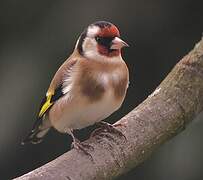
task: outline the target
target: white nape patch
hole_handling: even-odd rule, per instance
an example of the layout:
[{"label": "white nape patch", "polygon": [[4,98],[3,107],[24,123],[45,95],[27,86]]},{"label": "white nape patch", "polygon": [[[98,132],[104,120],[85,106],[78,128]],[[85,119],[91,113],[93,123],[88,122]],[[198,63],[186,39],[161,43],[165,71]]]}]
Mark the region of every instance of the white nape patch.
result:
[{"label": "white nape patch", "polygon": [[87,36],[90,37],[95,37],[96,33],[97,35],[100,29],[98,26],[95,26],[93,25],[89,27],[87,31]]}]

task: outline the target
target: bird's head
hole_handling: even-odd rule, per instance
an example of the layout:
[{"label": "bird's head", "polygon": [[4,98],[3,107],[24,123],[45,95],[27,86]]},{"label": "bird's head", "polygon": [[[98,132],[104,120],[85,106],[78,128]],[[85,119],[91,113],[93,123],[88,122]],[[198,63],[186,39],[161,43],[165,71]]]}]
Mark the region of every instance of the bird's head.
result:
[{"label": "bird's head", "polygon": [[81,55],[87,58],[100,60],[106,58],[110,58],[114,57],[121,56],[121,50],[124,46],[125,47],[129,45],[120,38],[120,34],[118,29],[116,26],[109,22],[103,21],[98,21],[88,26],[85,30],[80,36],[77,42],[76,47],[76,48]]}]

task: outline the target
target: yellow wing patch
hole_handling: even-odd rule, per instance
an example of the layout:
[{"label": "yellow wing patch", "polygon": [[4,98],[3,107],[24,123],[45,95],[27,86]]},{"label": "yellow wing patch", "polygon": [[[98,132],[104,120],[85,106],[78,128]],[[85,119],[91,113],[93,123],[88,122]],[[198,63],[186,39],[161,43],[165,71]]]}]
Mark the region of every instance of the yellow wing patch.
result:
[{"label": "yellow wing patch", "polygon": [[53,102],[51,102],[51,99],[53,95],[52,93],[48,93],[47,96],[46,102],[43,104],[41,108],[38,116],[41,117],[45,114],[45,113],[53,104]]}]

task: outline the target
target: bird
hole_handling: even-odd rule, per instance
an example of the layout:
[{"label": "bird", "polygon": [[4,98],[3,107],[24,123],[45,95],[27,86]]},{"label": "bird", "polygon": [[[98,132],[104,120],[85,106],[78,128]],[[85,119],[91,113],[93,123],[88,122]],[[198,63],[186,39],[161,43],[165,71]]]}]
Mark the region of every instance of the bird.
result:
[{"label": "bird", "polygon": [[103,120],[120,108],[125,98],[129,82],[129,73],[128,68],[125,62],[122,58],[121,51],[123,47],[128,47],[129,45],[121,39],[119,29],[113,24],[106,21],[98,21],[91,24],[82,32],[77,41],[74,49],[71,55],[60,67],[55,74],[51,82],[46,94],[41,103],[38,115],[31,131],[22,142],[22,144],[30,143],[35,144],[40,143],[51,128],[53,128],[59,132],[71,135],[72,139],[72,144],[74,148],[81,148],[81,142],[75,136],[73,132],[75,130],[84,128],[94,124],[100,123],[114,129],[113,125],[104,122]]}]

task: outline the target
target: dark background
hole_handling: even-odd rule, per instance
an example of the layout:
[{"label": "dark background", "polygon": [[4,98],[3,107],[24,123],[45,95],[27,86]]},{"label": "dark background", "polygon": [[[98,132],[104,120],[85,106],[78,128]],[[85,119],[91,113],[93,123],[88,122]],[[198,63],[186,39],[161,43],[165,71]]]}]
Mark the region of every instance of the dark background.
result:
[{"label": "dark background", "polygon": [[[125,102],[121,109],[110,117],[108,121],[113,122],[117,120],[144,100],[166,76],[178,61],[182,57],[200,40],[203,30],[203,0],[142,0],[124,1],[112,0],[92,1],[45,0],[41,1],[37,0],[10,0],[4,1],[0,0],[0,7],[0,123],[0,179],[9,179],[21,175],[50,161],[70,149],[71,138],[67,135],[60,134],[55,131],[51,131],[42,144],[21,146],[21,139],[28,133],[36,117],[41,99],[44,95],[51,79],[57,69],[70,54],[79,35],[88,24],[98,20],[104,20],[111,21],[119,27],[122,37],[130,44],[130,48],[124,50],[123,56],[130,70],[130,85]],[[201,180],[203,176],[203,144],[202,140],[203,132],[203,122],[200,116],[182,133],[160,148],[146,161],[139,167],[120,178],[147,180],[151,179],[162,180]],[[88,128],[76,133],[81,140],[88,137],[89,133]]]}]

